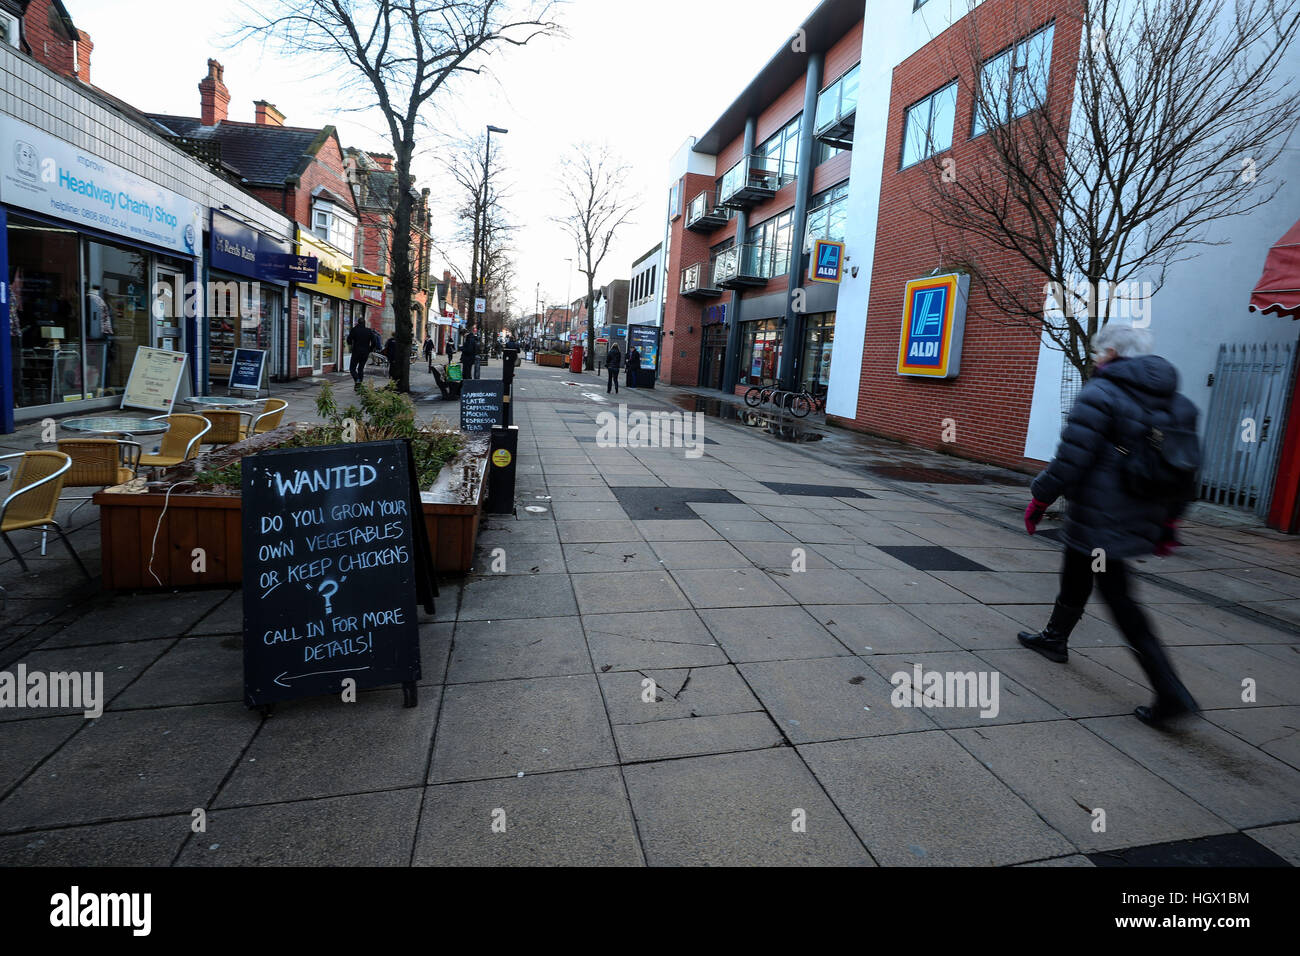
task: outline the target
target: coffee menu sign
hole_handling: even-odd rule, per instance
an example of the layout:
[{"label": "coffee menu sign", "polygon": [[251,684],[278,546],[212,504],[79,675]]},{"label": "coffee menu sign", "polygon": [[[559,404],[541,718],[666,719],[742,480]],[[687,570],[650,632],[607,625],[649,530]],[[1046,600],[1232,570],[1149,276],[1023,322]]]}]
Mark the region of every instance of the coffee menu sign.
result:
[{"label": "coffee menu sign", "polygon": [[504,384],[500,381],[467,380],[463,382],[460,397],[460,429],[466,432],[489,432],[495,427],[505,426]]},{"label": "coffee menu sign", "polygon": [[398,440],[319,448],[272,450],[244,459],[242,471],[244,602],[244,665],[246,705],[253,707],[306,696],[344,694],[350,690],[403,683],[411,707],[421,674],[417,606],[433,611],[428,544],[408,445]]}]

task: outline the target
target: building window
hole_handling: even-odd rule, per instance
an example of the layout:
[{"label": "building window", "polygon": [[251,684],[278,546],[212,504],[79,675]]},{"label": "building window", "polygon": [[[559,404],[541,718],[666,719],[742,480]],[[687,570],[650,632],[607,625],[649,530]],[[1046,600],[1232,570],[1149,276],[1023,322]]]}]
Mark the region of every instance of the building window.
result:
[{"label": "building window", "polygon": [[782,349],[783,333],[777,320],[741,322],[739,357],[740,362],[738,383],[752,387],[773,384],[778,373]]},{"label": "building window", "polygon": [[18,48],[20,43],[20,21],[15,15],[0,9],[0,42]]},{"label": "building window", "polygon": [[799,171],[797,167],[798,155],[798,145],[802,116],[797,116],[782,129],[759,146],[755,153],[762,158],[764,170],[779,176],[779,182],[798,177]]},{"label": "building window", "polygon": [[954,81],[909,108],[906,113],[901,168],[910,166],[951,147],[955,122],[957,83]]},{"label": "building window", "polygon": [[356,236],[356,221],[337,207],[329,203],[318,202],[313,205],[312,233],[327,242],[346,254],[355,248]]},{"label": "building window", "polygon": [[809,250],[813,241],[819,239],[828,239],[840,242],[846,241],[847,233],[847,212],[849,189],[849,183],[845,182],[812,197],[808,217],[808,228],[804,248]]},{"label": "building window", "polygon": [[793,227],[793,208],[749,229],[746,235],[745,261],[742,265],[742,271],[746,274],[770,279],[787,273],[790,267]]},{"label": "building window", "polygon": [[981,70],[978,95],[973,114],[972,136],[978,136],[991,128],[1022,116],[1039,107],[1046,101],[1054,26],[1049,25],[986,61]]},{"label": "building window", "polygon": [[805,332],[800,373],[801,384],[814,394],[824,396],[828,388],[835,327],[835,312],[809,315],[805,323]]},{"label": "building window", "polygon": [[845,74],[821,92],[818,99],[815,129],[820,133],[855,112],[858,101],[860,64],[855,66]]}]

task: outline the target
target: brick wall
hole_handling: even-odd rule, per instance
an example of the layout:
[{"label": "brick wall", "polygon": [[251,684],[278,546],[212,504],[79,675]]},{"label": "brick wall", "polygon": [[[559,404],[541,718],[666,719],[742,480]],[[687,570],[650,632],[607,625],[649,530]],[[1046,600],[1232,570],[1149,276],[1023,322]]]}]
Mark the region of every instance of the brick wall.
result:
[{"label": "brick wall", "polygon": [[71,79],[76,77],[76,66],[74,51],[74,39],[67,31],[51,2],[34,2],[28,8],[23,21],[24,37],[30,48],[33,59],[60,75]]},{"label": "brick wall", "polygon": [[[1040,336],[1034,330],[1006,322],[972,281],[959,377],[944,381],[908,378],[897,375],[904,291],[907,281],[922,277],[944,262],[943,248],[955,245],[955,236],[917,211],[931,188],[926,178],[937,174],[927,162],[899,171],[906,108],[951,81],[962,65],[968,33],[963,19],[894,69],[875,255],[856,418],[851,427],[964,456],[1016,467],[1031,467],[1023,452],[1036,372]],[[1061,0],[1040,1],[1028,18],[1022,0],[988,0],[978,9],[981,53],[993,54],[1056,16],[1048,108],[1068,110],[1079,40],[1078,23],[1060,15],[1068,6]],[[952,151],[958,176],[963,165],[978,163],[986,141],[969,137],[974,102],[972,76],[958,75],[957,117]],[[1021,259],[990,247],[980,253],[983,266],[1026,289],[1042,288],[1043,281]],[[945,444],[941,438],[946,419],[956,422],[956,442]]]}]

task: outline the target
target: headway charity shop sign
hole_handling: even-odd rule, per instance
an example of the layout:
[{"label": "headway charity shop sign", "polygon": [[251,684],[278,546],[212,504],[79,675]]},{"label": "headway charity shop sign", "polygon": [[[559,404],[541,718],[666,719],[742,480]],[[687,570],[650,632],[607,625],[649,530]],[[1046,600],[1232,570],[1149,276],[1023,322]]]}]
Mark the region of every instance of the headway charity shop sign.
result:
[{"label": "headway charity shop sign", "polygon": [[842,280],[845,255],[845,243],[820,239],[814,242],[811,261],[812,267],[811,280],[839,284]]},{"label": "headway charity shop sign", "polygon": [[898,375],[946,379],[959,375],[969,286],[969,275],[950,274],[911,281],[906,285],[898,362]]},{"label": "headway charity shop sign", "polygon": [[189,257],[197,256],[204,212],[198,204],[36,128],[7,117],[0,117],[0,199],[5,203],[140,242],[162,247]]}]

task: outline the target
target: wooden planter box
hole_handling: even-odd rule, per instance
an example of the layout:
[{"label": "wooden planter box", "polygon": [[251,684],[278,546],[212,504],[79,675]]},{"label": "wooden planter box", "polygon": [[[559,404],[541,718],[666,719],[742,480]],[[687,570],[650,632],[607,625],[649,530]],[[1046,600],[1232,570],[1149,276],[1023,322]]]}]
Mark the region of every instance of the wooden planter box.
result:
[{"label": "wooden planter box", "polygon": [[[192,494],[132,493],[125,487],[98,492],[92,500],[99,506],[104,590],[136,590],[209,585],[236,585],[242,583],[242,499],[235,495]],[[422,493],[422,508],[435,566],[440,575],[466,574],[472,567],[482,505],[487,494],[486,459],[474,453],[481,451],[473,442],[460,457],[444,468],[432,490]],[[193,570],[195,548],[205,549],[206,571]],[[470,467],[468,491],[465,484],[466,465]]]},{"label": "wooden planter box", "polygon": [[552,367],[561,368],[566,365],[564,356],[559,354],[545,354],[539,353],[536,357],[536,365],[544,367]]}]

